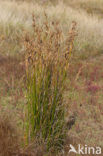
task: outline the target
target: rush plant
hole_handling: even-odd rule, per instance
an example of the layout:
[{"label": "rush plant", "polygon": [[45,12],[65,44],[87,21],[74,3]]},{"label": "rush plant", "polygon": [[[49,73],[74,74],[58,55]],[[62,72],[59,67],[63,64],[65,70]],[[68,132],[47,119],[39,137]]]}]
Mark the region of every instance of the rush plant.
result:
[{"label": "rush plant", "polygon": [[26,127],[27,137],[28,143],[34,140],[35,139],[37,139],[41,141],[46,144],[47,150],[54,149],[58,150],[62,148],[66,134],[65,117],[65,108],[63,102],[63,95],[65,87],[65,81],[67,77],[67,74],[69,65],[69,61],[73,47],[73,42],[76,34],[75,30],[76,26],[76,24],[74,21],[71,30],[68,34],[67,39],[65,40],[61,29],[58,22],[48,22],[48,18],[46,14],[45,15],[45,21],[44,21],[41,26],[37,21],[35,16],[33,14],[33,32],[32,34],[26,33],[24,39],[25,50],[26,52],[25,59],[27,79],[27,98],[28,102],[27,107],[27,122]]}]

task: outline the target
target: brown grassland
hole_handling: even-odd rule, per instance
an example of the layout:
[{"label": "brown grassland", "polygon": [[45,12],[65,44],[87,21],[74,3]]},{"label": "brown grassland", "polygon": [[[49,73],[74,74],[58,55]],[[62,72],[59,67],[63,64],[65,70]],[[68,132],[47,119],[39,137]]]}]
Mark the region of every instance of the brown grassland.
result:
[{"label": "brown grassland", "polygon": [[95,147],[100,145],[103,153],[103,1],[101,0],[37,0],[0,0],[0,156],[64,156],[74,156],[72,153],[68,154],[69,148],[69,143],[77,147],[78,144],[91,146]]}]

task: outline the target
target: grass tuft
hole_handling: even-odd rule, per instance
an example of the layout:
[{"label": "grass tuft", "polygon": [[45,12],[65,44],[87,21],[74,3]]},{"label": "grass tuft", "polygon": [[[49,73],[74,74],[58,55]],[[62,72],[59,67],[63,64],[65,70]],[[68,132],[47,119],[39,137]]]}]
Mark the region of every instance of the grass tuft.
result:
[{"label": "grass tuft", "polygon": [[65,109],[63,101],[63,95],[65,87],[65,81],[67,77],[67,74],[69,65],[69,61],[72,52],[74,39],[76,35],[75,28],[76,30],[76,24],[74,21],[71,30],[68,34],[68,37],[64,41],[63,33],[59,26],[59,22],[57,21],[53,21],[50,23],[48,22],[48,18],[46,14],[44,14],[45,18],[45,20],[43,24],[42,25],[38,24],[35,16],[33,14],[33,34],[31,35],[27,33],[26,34],[24,39],[24,43],[26,51],[26,60],[27,86],[27,98],[28,102],[27,109],[27,124],[26,128],[27,132],[28,142],[29,143],[35,139],[33,138],[38,138],[39,141],[46,144],[47,151],[48,150],[57,151],[61,149],[63,145],[65,136],[66,136],[65,115]]}]

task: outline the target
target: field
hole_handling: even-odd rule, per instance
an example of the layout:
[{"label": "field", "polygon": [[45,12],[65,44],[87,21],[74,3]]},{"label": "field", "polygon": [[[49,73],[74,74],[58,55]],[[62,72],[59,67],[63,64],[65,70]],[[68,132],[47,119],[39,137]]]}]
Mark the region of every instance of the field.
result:
[{"label": "field", "polygon": [[[66,0],[60,1],[50,0],[38,0],[40,1],[32,0],[0,0],[0,156],[36,156],[57,155],[72,156],[72,153],[68,154],[69,148],[69,144],[73,144],[75,148],[79,144],[96,147],[100,146],[103,150],[103,78],[103,0]],[[73,20],[76,25],[72,35],[73,39],[70,38],[70,46],[74,45],[71,51],[71,57],[69,60],[69,69],[64,71],[67,73],[66,85],[63,94],[63,102],[66,111],[65,120],[64,118],[67,128],[67,136],[64,142],[62,151],[52,153],[52,148],[48,153],[45,149],[45,143],[40,144],[35,141],[37,143],[28,144],[26,138],[28,132],[25,132],[27,104],[28,102],[27,95],[27,91],[30,86],[27,83],[27,69],[25,65],[25,55],[28,51],[32,52],[32,48],[37,48],[38,52],[39,39],[39,35],[45,38],[46,32],[52,36],[49,32],[53,32],[61,30],[62,34],[62,46],[59,47],[60,40],[54,35],[57,40],[57,42],[51,39],[47,40],[42,45],[45,51],[49,47],[52,52],[56,51],[56,43],[57,43],[60,51],[63,45],[63,52],[67,48],[65,43],[68,38],[68,30],[71,30]],[[37,33],[34,40],[32,36],[33,32],[32,26],[33,24],[33,15],[39,28],[35,28],[35,30],[42,29],[44,33]],[[30,38],[26,40],[25,34],[30,36]],[[33,46],[28,49],[28,43]],[[58,94],[62,95],[62,92],[58,90]],[[48,23],[43,25],[46,19]],[[57,22],[57,27],[53,23]],[[52,45],[50,47],[50,41],[52,41]],[[59,73],[62,79],[63,78],[61,73]],[[46,30],[41,28],[45,26]],[[41,74],[37,71],[37,75]],[[54,81],[56,77],[53,75]],[[38,75],[38,82],[40,77]],[[58,99],[58,106],[60,102]],[[24,49],[26,44],[26,50]],[[52,56],[54,60],[56,58]],[[55,68],[55,74],[56,72],[56,66]],[[38,92],[42,93],[38,89]],[[52,22],[52,24],[47,24]],[[47,59],[48,53],[46,57]],[[61,69],[62,71],[62,64]]]}]

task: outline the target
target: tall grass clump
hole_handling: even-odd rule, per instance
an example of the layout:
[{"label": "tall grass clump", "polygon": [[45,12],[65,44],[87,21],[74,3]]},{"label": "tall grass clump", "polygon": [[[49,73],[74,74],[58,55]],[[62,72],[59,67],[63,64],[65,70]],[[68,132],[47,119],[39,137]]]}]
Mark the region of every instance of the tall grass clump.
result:
[{"label": "tall grass clump", "polygon": [[37,21],[35,16],[33,14],[33,30],[32,34],[28,33],[25,34],[24,42],[26,54],[25,60],[26,64],[27,82],[27,98],[28,102],[27,107],[27,122],[26,127],[27,137],[28,143],[36,139],[46,144],[47,150],[54,149],[58,150],[62,148],[64,140],[66,135],[65,118],[65,108],[63,102],[63,95],[65,87],[65,81],[67,77],[67,74],[69,65],[69,61],[73,46],[73,42],[76,34],[75,31],[76,24],[74,21],[71,29],[68,33],[67,39],[64,42],[64,38],[61,28],[60,30],[59,22],[48,22],[48,18],[46,14],[44,14],[45,18],[44,22],[41,24]]}]

